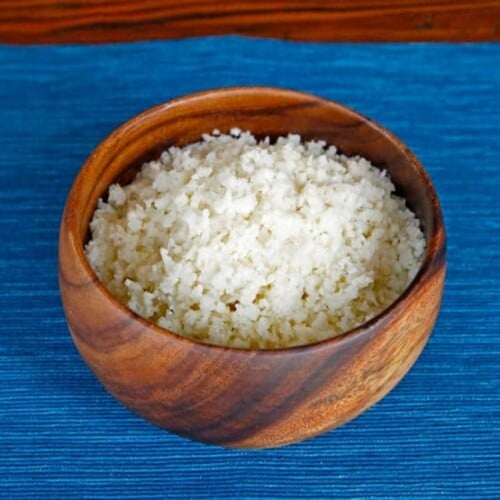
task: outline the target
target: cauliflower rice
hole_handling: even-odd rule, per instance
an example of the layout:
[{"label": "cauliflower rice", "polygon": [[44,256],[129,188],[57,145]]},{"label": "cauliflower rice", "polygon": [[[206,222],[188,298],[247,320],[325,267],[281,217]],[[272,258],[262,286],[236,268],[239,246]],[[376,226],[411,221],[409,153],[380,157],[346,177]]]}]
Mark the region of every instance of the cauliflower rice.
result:
[{"label": "cauliflower rice", "polygon": [[91,237],[85,249],[90,264],[110,292],[139,315],[178,334],[206,343],[243,348],[277,348],[308,344],[332,337],[359,325],[381,312],[401,294],[416,274],[423,258],[425,243],[417,218],[394,193],[394,186],[388,176],[362,157],[346,157],[321,141],[302,142],[298,134],[258,142],[251,133],[232,129],[230,134],[204,134],[201,141],[182,148],[170,147],[158,160],[144,164],[134,181],[125,187],[115,184],[110,187],[107,202],[100,200],[90,225]]}]

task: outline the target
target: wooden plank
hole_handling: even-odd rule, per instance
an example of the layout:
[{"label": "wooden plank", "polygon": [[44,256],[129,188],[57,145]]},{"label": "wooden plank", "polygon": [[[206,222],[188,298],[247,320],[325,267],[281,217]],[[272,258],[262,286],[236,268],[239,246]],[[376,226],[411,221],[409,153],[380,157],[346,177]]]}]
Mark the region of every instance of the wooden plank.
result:
[{"label": "wooden plank", "polygon": [[0,9],[0,43],[30,43],[105,42],[178,38],[203,35],[234,34],[301,40],[336,41],[500,41],[500,0],[437,0],[433,2],[421,0],[327,0],[307,2],[303,0],[245,1],[233,2],[202,0],[193,1],[171,0],[111,0],[66,1],[48,0],[3,0]]}]

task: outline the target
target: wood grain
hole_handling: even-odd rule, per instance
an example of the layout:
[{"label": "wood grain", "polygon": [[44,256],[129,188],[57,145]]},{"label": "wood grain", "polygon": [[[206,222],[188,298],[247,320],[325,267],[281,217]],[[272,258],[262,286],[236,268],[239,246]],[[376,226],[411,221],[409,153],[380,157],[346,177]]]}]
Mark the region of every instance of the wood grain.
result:
[{"label": "wood grain", "polygon": [[4,0],[0,12],[0,43],[31,43],[104,42],[177,38],[208,35],[232,34],[314,41],[475,41],[500,40],[500,0],[442,0],[431,2],[427,0],[401,0],[397,2],[386,0],[328,0],[307,2],[295,0],[278,0],[266,2],[230,2],[203,0],[184,2],[169,0],[118,1],[90,0],[83,2],[61,2],[54,0]]},{"label": "wood grain", "polygon": [[[176,100],[148,111],[126,123],[105,140],[90,157],[72,187],[62,220],[59,245],[60,284],[65,312],[74,341],[83,358],[106,388],[127,406],[155,424],[186,437],[214,444],[243,447],[272,447],[298,441],[317,434],[351,419],[383,397],[407,372],[422,350],[434,325],[441,301],[445,270],[445,234],[439,203],[428,177],[417,160],[400,141],[372,121],[340,105],[301,93],[267,88],[236,88],[202,93]],[[388,170],[397,187],[421,220],[427,243],[425,261],[413,284],[388,310],[363,326],[342,336],[309,346],[277,350],[251,350],[229,349],[198,343],[157,327],[138,317],[114,299],[99,282],[87,263],[83,251],[89,221],[99,198],[110,184],[168,145],[182,145],[198,139],[201,133],[216,127],[224,132],[236,124],[259,135],[277,136],[292,131],[335,144],[345,153],[362,155]]]}]

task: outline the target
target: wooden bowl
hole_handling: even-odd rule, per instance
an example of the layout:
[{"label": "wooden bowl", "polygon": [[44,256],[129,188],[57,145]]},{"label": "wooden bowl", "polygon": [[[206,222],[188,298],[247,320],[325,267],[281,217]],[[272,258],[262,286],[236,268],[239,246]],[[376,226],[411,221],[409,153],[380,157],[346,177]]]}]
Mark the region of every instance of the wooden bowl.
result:
[{"label": "wooden bowl", "polygon": [[[343,106],[309,95],[281,89],[248,87],[209,91],[174,100],[144,112],[121,126],[99,145],[84,165],[69,194],[61,225],[59,248],[59,280],[66,316],[73,339],[83,358],[107,390],[128,407],[150,421],[174,433],[204,442],[231,447],[275,447],[311,437],[348,421],[379,400],[393,388],[414,363],[427,341],[439,310],[445,275],[445,232],[437,196],[423,167],[405,145],[378,124]],[[88,236],[88,224],[98,201],[112,182],[130,180],[138,166],[172,144],[183,145],[199,140],[201,134],[217,128],[224,132],[234,126],[252,131],[257,136],[276,136],[294,132],[308,139],[322,139],[337,146],[347,155],[360,154],[388,171],[398,190],[421,221],[427,244],[423,265],[408,289],[389,308],[367,323],[338,337],[307,346],[275,350],[248,350],[218,347],[195,342],[158,327],[139,317],[117,301],[99,281],[87,262],[83,248]]]}]

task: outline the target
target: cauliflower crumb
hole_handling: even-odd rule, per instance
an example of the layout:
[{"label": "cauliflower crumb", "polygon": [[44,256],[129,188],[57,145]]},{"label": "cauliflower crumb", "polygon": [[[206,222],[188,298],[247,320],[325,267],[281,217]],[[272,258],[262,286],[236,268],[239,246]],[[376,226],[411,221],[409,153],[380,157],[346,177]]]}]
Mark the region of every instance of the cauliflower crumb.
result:
[{"label": "cauliflower crumb", "polygon": [[417,219],[398,196],[388,175],[363,158],[344,156],[333,146],[321,141],[302,142],[298,134],[278,138],[273,144],[268,137],[260,142],[251,134],[233,126],[227,135],[218,130],[202,136],[202,140],[182,148],[170,147],[158,160],[144,164],[133,182],[125,186],[111,185],[106,202],[100,200],[91,223],[91,238],[86,246],[86,255],[97,275],[117,298],[138,314],[162,327],[201,342],[243,348],[280,348],[317,342],[340,334],[372,318],[392,303],[405,289],[418,271],[425,251],[425,241]]}]

